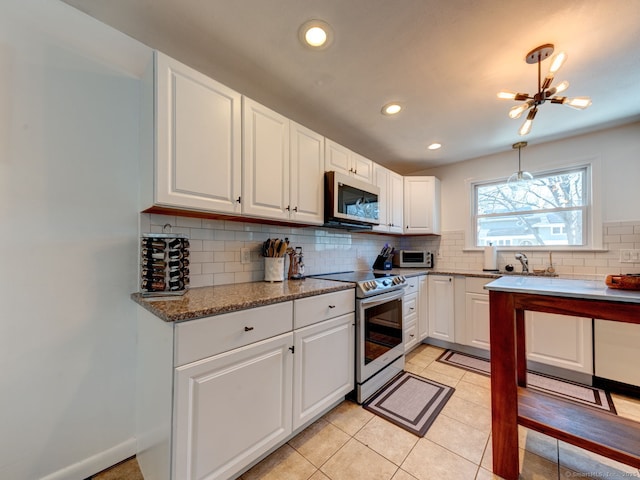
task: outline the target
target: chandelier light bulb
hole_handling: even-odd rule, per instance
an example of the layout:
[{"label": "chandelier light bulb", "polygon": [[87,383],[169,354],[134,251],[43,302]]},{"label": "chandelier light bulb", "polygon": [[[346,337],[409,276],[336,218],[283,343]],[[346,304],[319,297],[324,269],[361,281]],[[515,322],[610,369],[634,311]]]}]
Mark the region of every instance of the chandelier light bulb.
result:
[{"label": "chandelier light bulb", "polygon": [[516,95],[516,93],[514,92],[506,91],[502,91],[498,93],[497,96],[500,99],[504,99],[511,100],[515,99]]},{"label": "chandelier light bulb", "polygon": [[515,106],[510,109],[509,114],[508,114],[510,118],[515,119],[519,118],[531,105],[529,102],[527,102],[520,105]]},{"label": "chandelier light bulb", "polygon": [[526,135],[531,132],[532,124],[533,120],[529,119],[527,119],[523,124],[520,129],[518,133],[522,136]]},{"label": "chandelier light bulb", "polygon": [[575,97],[573,98],[565,98],[563,104],[576,109],[582,110],[587,108],[593,103],[589,97]]},{"label": "chandelier light bulb", "polygon": [[555,93],[557,94],[567,90],[569,86],[569,82],[565,80],[556,86],[556,88]]},{"label": "chandelier light bulb", "polygon": [[563,65],[567,58],[567,54],[564,52],[560,52],[552,58],[552,63],[549,71],[551,75],[552,74],[555,74],[562,66]]}]

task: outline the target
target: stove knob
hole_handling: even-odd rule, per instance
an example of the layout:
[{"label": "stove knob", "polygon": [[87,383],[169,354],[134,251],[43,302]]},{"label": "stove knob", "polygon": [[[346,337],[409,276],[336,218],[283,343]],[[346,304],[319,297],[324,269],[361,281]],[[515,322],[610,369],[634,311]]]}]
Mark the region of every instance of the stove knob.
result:
[{"label": "stove knob", "polygon": [[368,284],[369,282],[370,289],[376,289],[377,287],[377,285],[375,281],[369,281]]}]

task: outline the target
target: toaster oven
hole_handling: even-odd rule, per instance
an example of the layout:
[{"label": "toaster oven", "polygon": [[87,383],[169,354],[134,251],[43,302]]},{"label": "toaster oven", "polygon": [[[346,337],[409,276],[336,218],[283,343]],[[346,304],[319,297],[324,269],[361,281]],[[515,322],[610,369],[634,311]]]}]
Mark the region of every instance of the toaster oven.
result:
[{"label": "toaster oven", "polygon": [[404,268],[410,267],[423,268],[433,268],[433,255],[430,251],[418,250],[398,250],[393,257],[393,266]]}]

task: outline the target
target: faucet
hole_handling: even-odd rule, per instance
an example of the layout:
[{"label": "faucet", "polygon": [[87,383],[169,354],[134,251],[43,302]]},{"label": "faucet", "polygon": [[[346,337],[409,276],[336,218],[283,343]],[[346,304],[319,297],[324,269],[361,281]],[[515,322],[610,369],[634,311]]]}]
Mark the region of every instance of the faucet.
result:
[{"label": "faucet", "polygon": [[515,259],[520,261],[522,265],[522,272],[525,273],[529,273],[528,263],[528,259],[526,255],[523,253],[516,253],[515,255]]}]

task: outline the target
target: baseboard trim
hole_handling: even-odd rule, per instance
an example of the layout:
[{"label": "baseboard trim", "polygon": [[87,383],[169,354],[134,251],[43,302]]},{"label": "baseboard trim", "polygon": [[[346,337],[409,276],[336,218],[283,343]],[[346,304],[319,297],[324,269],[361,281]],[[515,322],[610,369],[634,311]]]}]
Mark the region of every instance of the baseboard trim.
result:
[{"label": "baseboard trim", "polygon": [[136,454],[136,439],[133,437],[115,446],[48,475],[40,480],[67,480],[70,478],[85,479],[122,461]]},{"label": "baseboard trim", "polygon": [[617,393],[635,398],[640,400],[640,387],[612,380],[594,376],[593,379],[593,386],[607,390],[612,393]]}]

